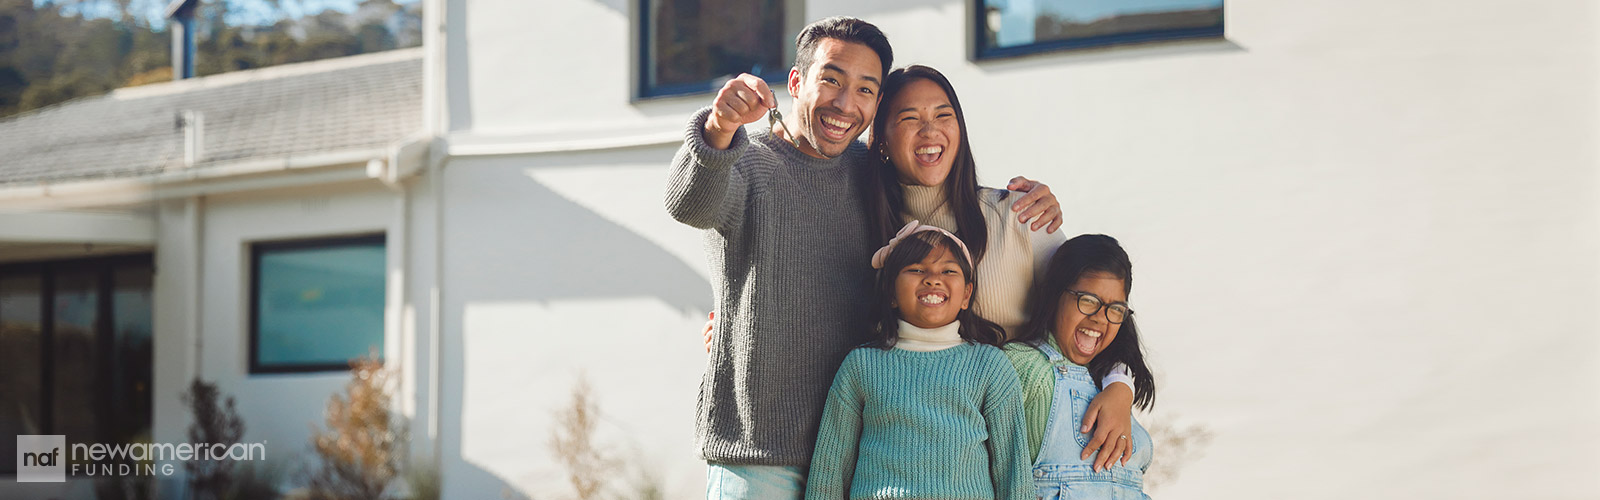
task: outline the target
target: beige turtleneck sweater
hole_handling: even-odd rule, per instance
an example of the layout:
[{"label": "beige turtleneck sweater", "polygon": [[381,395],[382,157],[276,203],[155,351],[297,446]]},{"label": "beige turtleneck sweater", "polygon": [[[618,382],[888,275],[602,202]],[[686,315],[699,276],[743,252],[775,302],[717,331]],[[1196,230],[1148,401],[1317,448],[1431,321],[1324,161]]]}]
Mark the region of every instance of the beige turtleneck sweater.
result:
[{"label": "beige turtleneck sweater", "polygon": [[[1031,231],[1027,223],[1018,222],[1010,207],[1017,197],[1005,196],[1007,191],[980,187],[980,203],[988,228],[987,248],[975,271],[978,279],[978,296],[973,308],[978,315],[1002,326],[1006,331],[1008,340],[1016,334],[1016,330],[1026,319],[1024,311],[1027,294],[1036,276],[1043,273],[1053,252],[1066,240],[1064,232]],[[942,186],[919,186],[902,184],[906,205],[906,213],[902,214],[902,223],[915,220],[953,232],[957,229],[956,220],[945,202]]]}]

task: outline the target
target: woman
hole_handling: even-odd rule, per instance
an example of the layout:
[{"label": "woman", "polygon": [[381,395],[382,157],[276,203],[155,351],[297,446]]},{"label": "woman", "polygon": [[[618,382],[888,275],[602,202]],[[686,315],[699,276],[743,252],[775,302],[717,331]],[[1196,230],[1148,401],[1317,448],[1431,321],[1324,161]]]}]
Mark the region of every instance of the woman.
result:
[{"label": "woman", "polygon": [[[1065,240],[1064,234],[1035,231],[1009,214],[1008,191],[978,185],[975,160],[966,132],[965,115],[950,81],[932,67],[914,65],[892,71],[884,82],[869,142],[880,162],[868,184],[873,231],[887,242],[902,225],[914,220],[950,231],[966,243],[977,265],[978,288],[983,291],[973,305],[977,315],[1001,325],[1010,340],[1027,319],[1023,307],[1036,275],[1044,270],[1055,248]],[[1084,451],[1086,458],[1105,444],[1107,452],[1098,455],[1100,466],[1125,457],[1107,437],[1125,435],[1130,431],[1134,386],[1127,367],[1119,364],[1103,381],[1102,391],[1091,403],[1080,432],[1095,431]],[[1029,442],[1038,443],[1042,438],[1045,415],[1028,414]],[[1024,395],[1042,398],[1048,394]]]}]

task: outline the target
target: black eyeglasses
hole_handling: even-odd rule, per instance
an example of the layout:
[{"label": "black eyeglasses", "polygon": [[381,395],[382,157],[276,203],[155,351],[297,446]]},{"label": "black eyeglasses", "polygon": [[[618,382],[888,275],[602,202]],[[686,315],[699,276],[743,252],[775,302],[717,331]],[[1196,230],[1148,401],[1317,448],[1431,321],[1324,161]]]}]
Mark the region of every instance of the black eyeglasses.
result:
[{"label": "black eyeglasses", "polygon": [[1069,290],[1065,292],[1077,296],[1077,306],[1081,313],[1091,317],[1098,313],[1103,307],[1106,311],[1107,320],[1113,324],[1120,324],[1134,312],[1124,303],[1120,302],[1107,304],[1099,297],[1092,293],[1073,290]]}]

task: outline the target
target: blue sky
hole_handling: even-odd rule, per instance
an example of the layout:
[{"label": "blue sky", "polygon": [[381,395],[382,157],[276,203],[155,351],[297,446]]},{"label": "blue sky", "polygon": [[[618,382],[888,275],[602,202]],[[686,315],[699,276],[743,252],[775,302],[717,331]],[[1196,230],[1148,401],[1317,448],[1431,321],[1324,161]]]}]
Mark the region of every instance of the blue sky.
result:
[{"label": "blue sky", "polygon": [[[330,9],[348,13],[355,10],[360,0],[280,0],[281,13],[267,0],[235,0],[225,21],[234,25],[256,25],[271,24],[284,17],[295,18],[318,13]],[[116,2],[112,0],[81,0],[68,10],[69,15],[80,11],[88,17],[108,17],[116,12]],[[160,18],[169,0],[132,0],[131,9],[142,19],[148,21],[154,20],[160,26]],[[406,5],[415,3],[420,0],[394,0],[399,4]],[[47,4],[51,0],[33,0],[36,6]]]},{"label": "blue sky", "polygon": [[1202,9],[1220,7],[1224,0],[989,0],[987,5],[1000,8],[1002,20],[998,35],[1000,44],[1004,46],[1033,42],[1034,19],[1039,13],[1048,12],[1060,17],[1085,22],[1121,14]]}]

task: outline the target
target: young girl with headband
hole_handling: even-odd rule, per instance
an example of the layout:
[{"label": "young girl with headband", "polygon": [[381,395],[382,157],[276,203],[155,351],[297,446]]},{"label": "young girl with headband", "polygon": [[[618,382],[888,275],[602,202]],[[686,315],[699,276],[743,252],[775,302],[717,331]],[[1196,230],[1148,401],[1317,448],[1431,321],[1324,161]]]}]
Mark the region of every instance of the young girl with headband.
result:
[{"label": "young girl with headband", "polygon": [[868,343],[850,352],[838,370],[827,398],[806,488],[807,500],[859,498],[1035,499],[1027,461],[1028,453],[1021,387],[1011,361],[996,346],[1003,339],[1004,330],[970,311],[976,289],[971,256],[961,240],[944,230],[912,221],[872,257],[877,273],[873,311],[878,319]]}]

